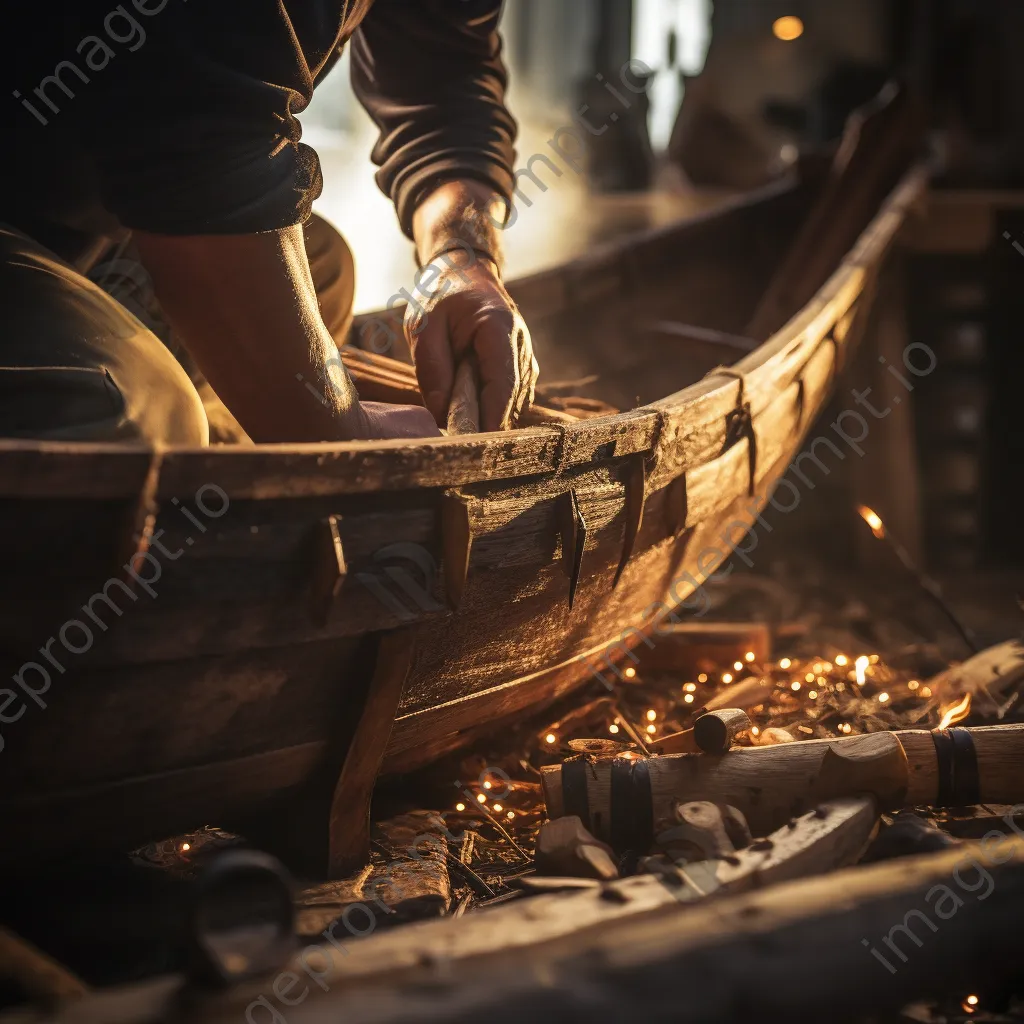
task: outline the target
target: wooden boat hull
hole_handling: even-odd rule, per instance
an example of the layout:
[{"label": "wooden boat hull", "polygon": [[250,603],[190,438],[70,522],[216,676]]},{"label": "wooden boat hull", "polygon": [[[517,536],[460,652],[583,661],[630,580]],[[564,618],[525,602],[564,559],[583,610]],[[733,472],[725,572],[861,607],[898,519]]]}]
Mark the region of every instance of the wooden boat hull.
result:
[{"label": "wooden boat hull", "polygon": [[[705,579],[764,505],[767,489],[787,469],[867,314],[872,278],[925,179],[917,171],[905,179],[825,286],[783,329],[734,368],[625,413],[557,427],[432,441],[149,451],[121,447],[0,442],[0,519],[4,524],[3,649],[12,673],[25,683],[0,726],[0,862],[130,845],[209,822],[230,826],[291,800],[315,779],[363,708],[373,667],[366,637],[406,630],[413,658],[389,738],[380,737],[385,773],[407,772],[514,716],[551,701],[612,667]],[[558,375],[589,367],[642,396],[703,373],[648,332],[643,323],[673,317],[738,332],[777,260],[780,234],[807,201],[799,188],[779,186],[716,215],[644,236],[518,285],[517,297]],[[126,561],[138,572],[129,595],[122,584]]]}]

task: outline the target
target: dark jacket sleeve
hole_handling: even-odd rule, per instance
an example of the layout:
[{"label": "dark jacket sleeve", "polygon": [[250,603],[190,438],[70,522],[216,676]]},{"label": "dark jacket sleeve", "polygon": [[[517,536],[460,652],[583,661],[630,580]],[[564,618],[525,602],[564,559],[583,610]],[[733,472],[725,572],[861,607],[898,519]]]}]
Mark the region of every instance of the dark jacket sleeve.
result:
[{"label": "dark jacket sleeve", "polygon": [[277,229],[303,221],[321,190],[320,164],[314,151],[299,142],[301,131],[296,115],[310,102],[317,65],[330,54],[304,51],[298,39],[314,37],[333,48],[339,30],[341,3],[306,0],[206,0],[186,7],[180,3],[143,22],[149,37],[137,52],[120,52],[96,78],[94,130],[85,141],[93,151],[103,203],[128,227],[176,235],[246,233]]},{"label": "dark jacket sleeve", "polygon": [[352,73],[354,90],[381,132],[371,157],[380,169],[375,177],[381,189],[393,199],[403,231],[411,237],[412,216],[420,200],[444,181],[466,177],[483,181],[508,199],[512,191],[516,124],[503,103],[508,74],[501,59],[501,40],[497,29],[502,0],[377,0],[353,38]]}]

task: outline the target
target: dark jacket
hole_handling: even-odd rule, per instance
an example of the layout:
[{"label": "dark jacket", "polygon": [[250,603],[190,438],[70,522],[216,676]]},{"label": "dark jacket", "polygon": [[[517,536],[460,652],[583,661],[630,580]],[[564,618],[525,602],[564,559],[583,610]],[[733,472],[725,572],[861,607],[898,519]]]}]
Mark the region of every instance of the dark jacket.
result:
[{"label": "dark jacket", "polygon": [[10,38],[17,51],[0,73],[4,144],[0,160],[0,220],[24,225],[41,219],[74,224],[99,205],[126,227],[168,234],[248,233],[301,223],[322,188],[316,153],[301,142],[297,118],[351,36],[354,87],[381,132],[373,153],[379,186],[392,198],[407,234],[417,202],[438,183],[458,177],[479,178],[507,197],[511,193],[515,124],[503,103],[506,78],[497,26],[502,0],[125,0],[114,8],[112,0],[28,0],[17,15]]}]

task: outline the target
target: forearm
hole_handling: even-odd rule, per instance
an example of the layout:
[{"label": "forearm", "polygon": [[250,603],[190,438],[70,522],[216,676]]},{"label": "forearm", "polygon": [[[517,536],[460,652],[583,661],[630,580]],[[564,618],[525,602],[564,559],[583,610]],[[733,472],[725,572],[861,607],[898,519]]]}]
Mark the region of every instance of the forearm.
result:
[{"label": "forearm", "polygon": [[337,441],[365,435],[364,417],[355,391],[338,360],[336,347],[321,318],[306,257],[301,226],[253,235],[173,237],[136,232],[136,238],[143,263],[152,276],[157,295],[170,322],[210,384],[253,439],[258,442],[306,442]]},{"label": "forearm", "polygon": [[418,206],[413,217],[413,230],[419,262],[424,265],[440,252],[448,248],[457,253],[461,246],[467,254],[474,250],[492,255],[500,274],[503,269],[504,258],[501,225],[507,209],[504,199],[496,195],[490,186],[472,179],[446,182],[432,192]]}]

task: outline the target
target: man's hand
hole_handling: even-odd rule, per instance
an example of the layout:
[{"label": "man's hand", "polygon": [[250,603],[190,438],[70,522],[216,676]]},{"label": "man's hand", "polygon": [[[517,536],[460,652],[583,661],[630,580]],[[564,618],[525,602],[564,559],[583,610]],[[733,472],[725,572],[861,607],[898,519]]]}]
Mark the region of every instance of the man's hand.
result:
[{"label": "man's hand", "polygon": [[415,213],[414,227],[419,253],[424,260],[441,251],[420,274],[416,305],[409,305],[404,327],[426,405],[438,424],[445,425],[457,367],[462,360],[474,355],[479,369],[481,430],[496,431],[514,426],[525,407],[532,404],[539,371],[528,329],[502,282],[500,270],[500,238],[488,214],[496,197],[480,182],[447,182],[430,195]]},{"label": "man's hand", "polygon": [[481,430],[498,431],[515,425],[524,408],[532,404],[538,372],[528,329],[512,299],[508,294],[492,261],[469,252],[458,251],[444,255],[430,264],[437,276],[426,270],[422,278],[431,280],[430,292],[418,309],[411,305],[406,313],[405,329],[427,408],[439,424],[445,424],[458,363],[472,354],[476,356],[481,387]]}]

